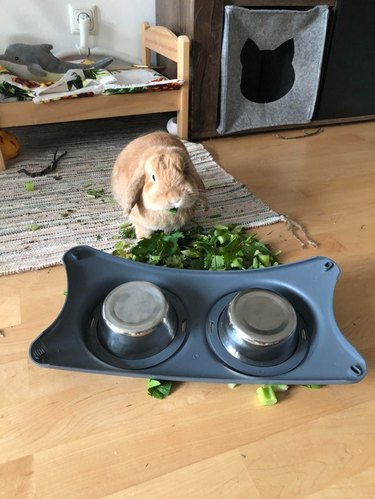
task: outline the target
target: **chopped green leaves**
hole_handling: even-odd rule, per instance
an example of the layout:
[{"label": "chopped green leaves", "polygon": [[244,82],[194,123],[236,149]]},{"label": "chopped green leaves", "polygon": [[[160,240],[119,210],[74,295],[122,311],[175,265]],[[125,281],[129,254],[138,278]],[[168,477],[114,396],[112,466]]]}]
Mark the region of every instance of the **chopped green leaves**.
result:
[{"label": "chopped green leaves", "polygon": [[175,215],[177,213],[178,209],[179,208],[172,208],[168,210],[171,215]]},{"label": "chopped green leaves", "polygon": [[104,188],[97,188],[91,187],[90,184],[89,184],[84,186],[85,190],[85,193],[88,198],[96,199],[100,199],[104,202],[111,203],[116,203],[116,202],[111,196],[106,193]]},{"label": "chopped green leaves", "polygon": [[142,239],[133,245],[123,240],[131,238],[135,233],[130,233],[130,229],[128,225],[119,227],[121,240],[116,243],[113,253],[118,256],[155,265],[180,268],[207,270],[234,270],[253,269],[277,265],[279,252],[273,251],[270,246],[260,242],[254,233],[250,235],[244,227],[231,225],[217,225],[209,230],[205,230],[200,227],[194,227],[184,232],[176,231],[169,234],[159,231],[152,234],[148,238]]},{"label": "chopped green leaves", "polygon": [[25,183],[25,187],[26,191],[30,192],[35,190],[35,187],[34,182],[30,181],[29,181]]},{"label": "chopped green leaves", "polygon": [[40,225],[39,225],[35,223],[32,223],[28,226],[28,230],[31,231],[36,231],[40,229]]},{"label": "chopped green leaves", "polygon": [[87,188],[86,191],[86,196],[92,198],[101,198],[103,197],[105,192],[104,189],[105,188]]},{"label": "chopped green leaves", "polygon": [[170,393],[172,386],[172,382],[166,381],[156,380],[152,379],[148,379],[147,382],[147,391],[149,395],[155,398],[159,399],[163,399],[167,397]]},{"label": "chopped green leaves", "polygon": [[130,224],[129,223],[125,223],[120,225],[120,237],[124,239],[135,239],[136,236],[134,227]]}]

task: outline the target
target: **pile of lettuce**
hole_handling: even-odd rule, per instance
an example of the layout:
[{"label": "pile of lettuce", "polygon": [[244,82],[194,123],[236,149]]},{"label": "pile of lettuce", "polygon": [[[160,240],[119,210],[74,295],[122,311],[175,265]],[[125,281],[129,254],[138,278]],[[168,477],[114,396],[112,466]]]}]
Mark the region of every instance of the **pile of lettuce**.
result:
[{"label": "pile of lettuce", "polygon": [[140,240],[135,244],[132,240],[135,236],[133,228],[127,224],[123,224],[120,228],[119,240],[115,244],[113,254],[125,258],[154,265],[178,268],[201,270],[243,270],[267,267],[279,264],[278,259],[279,251],[274,251],[270,246],[259,241],[254,233],[248,233],[245,227],[232,225],[217,225],[211,229],[205,230],[200,227],[194,227],[184,231],[175,231],[169,234],[160,231],[153,233],[150,237]]}]

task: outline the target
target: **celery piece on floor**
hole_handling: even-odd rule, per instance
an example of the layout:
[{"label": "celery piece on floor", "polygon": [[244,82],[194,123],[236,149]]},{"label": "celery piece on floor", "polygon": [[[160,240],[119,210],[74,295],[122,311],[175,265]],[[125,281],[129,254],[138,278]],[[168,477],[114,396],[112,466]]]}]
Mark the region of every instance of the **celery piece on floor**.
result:
[{"label": "celery piece on floor", "polygon": [[156,380],[152,379],[148,379],[147,382],[147,391],[149,395],[155,398],[159,399],[163,399],[167,397],[170,393],[172,386],[172,382],[166,381]]},{"label": "celery piece on floor", "polygon": [[259,400],[261,404],[261,405],[266,406],[273,405],[277,403],[277,399],[274,390],[271,385],[266,385],[259,387],[256,391]]},{"label": "celery piece on floor", "polygon": [[274,391],[275,392],[286,392],[288,390],[289,386],[285,384],[274,384],[270,385]]}]

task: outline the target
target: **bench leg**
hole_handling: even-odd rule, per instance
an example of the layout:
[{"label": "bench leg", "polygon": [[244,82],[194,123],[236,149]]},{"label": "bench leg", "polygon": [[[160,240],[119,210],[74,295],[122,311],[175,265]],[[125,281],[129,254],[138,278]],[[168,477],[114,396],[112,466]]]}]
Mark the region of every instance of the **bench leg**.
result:
[{"label": "bench leg", "polygon": [[0,171],[4,171],[6,169],[5,164],[5,162],[0,148]]},{"label": "bench leg", "polygon": [[177,38],[177,78],[184,80],[184,83],[180,90],[180,96],[179,109],[177,113],[177,134],[182,139],[188,139],[188,129],[189,107],[189,56],[190,46],[189,37],[182,35]]}]

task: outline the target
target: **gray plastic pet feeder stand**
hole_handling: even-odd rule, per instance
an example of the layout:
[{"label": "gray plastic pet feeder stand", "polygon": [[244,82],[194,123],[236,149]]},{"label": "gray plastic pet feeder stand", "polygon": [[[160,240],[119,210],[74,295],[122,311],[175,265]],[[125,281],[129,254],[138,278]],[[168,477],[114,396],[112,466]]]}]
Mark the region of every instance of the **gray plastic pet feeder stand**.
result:
[{"label": "gray plastic pet feeder stand", "polygon": [[[325,384],[354,383],[363,379],[367,372],[366,362],[342,334],[335,321],[333,310],[333,298],[335,285],[340,272],[338,266],[329,258],[319,257],[288,264],[256,270],[240,271],[201,271],[176,269],[153,266],[123,259],[86,246],[79,246],[68,251],[63,258],[67,273],[68,291],[64,306],[56,320],[30,345],[30,358],[40,366],[96,373],[179,381],[196,381],[243,384]],[[108,294],[118,286],[129,281],[146,281],[154,284],[160,288],[177,316],[175,335],[169,344],[158,353],[140,358],[113,355],[100,340],[102,333],[102,305]],[[262,360],[247,361],[236,357],[223,345],[221,332],[226,308],[239,291],[258,289],[271,291],[283,297],[292,305],[297,319],[296,340],[289,357],[278,363]]]}]

